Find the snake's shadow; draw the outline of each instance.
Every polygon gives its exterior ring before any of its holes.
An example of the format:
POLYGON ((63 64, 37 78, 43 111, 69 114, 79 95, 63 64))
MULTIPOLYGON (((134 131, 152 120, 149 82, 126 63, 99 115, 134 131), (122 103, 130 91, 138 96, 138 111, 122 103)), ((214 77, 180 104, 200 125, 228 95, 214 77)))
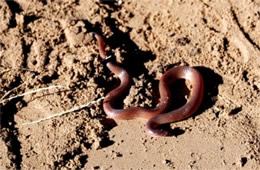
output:
MULTIPOLYGON (((123 7, 116 5, 113 3, 109 2, 109 7, 105 5, 100 4, 100 7, 105 9, 107 11, 108 15, 108 16, 104 18, 105 25, 109 26, 109 27, 113 33, 112 36, 111 36, 106 39, 105 38, 105 43, 111 47, 111 49, 121 48, 120 49, 121 55, 123 60, 122 65, 131 75, 133 77, 137 77, 142 74, 147 75, 148 75, 148 71, 145 66, 144 63, 155 59, 157 57, 150 51, 145 51, 141 50, 137 44, 130 38, 130 32, 133 30, 129 27, 126 27, 126 31, 123 31, 119 29, 118 25, 118 21, 111 16, 112 13, 121 9, 123 7)), ((96 27, 102 27, 102 25, 96 25, 95 32, 99 33, 103 36, 101 29, 96 27)), ((102 2, 106 3, 106 0, 102 2)), ((108 54, 109 56, 109 52, 108 50, 108 54)))
MULTIPOLYGON (((199 109, 193 114, 192 118, 195 119, 195 117, 201 114, 205 111, 210 108, 214 105, 216 101, 214 97, 218 95, 218 86, 223 83, 223 80, 221 76, 209 68, 205 67, 195 67, 201 74, 203 78, 204 82, 204 95, 202 103, 199 109)), ((184 97, 180 98, 180 96, 184 96, 187 92, 187 87, 185 87, 185 83, 181 81, 178 85, 178 82, 173 84, 177 85, 176 89, 183 89, 181 90, 173 90, 173 99, 173 103, 178 103, 173 106, 175 108, 170 108, 170 110, 181 106, 185 104, 186 100, 184 97), (182 95, 179 94, 182 93, 182 95)), ((172 129, 169 124, 167 125, 160 126, 169 132, 169 136, 174 136, 176 137, 185 133, 185 129, 184 131, 181 127, 176 127, 172 129)))
POLYGON ((195 67, 201 74, 203 78, 204 82, 204 96, 201 107, 199 109, 193 116, 194 119, 195 117, 214 105, 216 101, 214 98, 218 95, 219 91, 218 90, 218 86, 221 84, 223 84, 223 80, 221 76, 209 68, 205 67, 195 67))

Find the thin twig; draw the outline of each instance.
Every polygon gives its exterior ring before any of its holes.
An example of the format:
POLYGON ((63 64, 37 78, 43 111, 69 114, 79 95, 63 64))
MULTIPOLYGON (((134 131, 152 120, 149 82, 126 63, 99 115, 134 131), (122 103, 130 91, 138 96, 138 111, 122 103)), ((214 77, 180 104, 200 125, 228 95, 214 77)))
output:
POLYGON ((16 70, 27 71, 35 73, 38 73, 35 71, 31 70, 27 68, 17 67, 19 68, 11 68, 0 65, 0 68, 4 68, 5 69, 1 70, 0 74, 4 74, 3 73, 13 70, 11 71, 16 70))
POLYGON ((23 85, 25 83, 23 83, 18 86, 10 90, 1 97, 0 102, 1 104, 3 102, 5 97, 9 95, 9 94, 23 85))
MULTIPOLYGON (((14 96, 6 99, 3 99, 3 96, 1 99, 3 100, 0 100, 0 103, 5 103, 3 102, 9 101, 16 98, 31 94, 39 92, 45 90, 53 88, 67 88, 67 87, 60 85, 52 85, 52 86, 41 88, 33 90, 23 93, 19 95, 14 96)), ((8 92, 6 93, 10 93, 10 91, 8 92)), ((5 94, 4 97, 6 96, 5 94)), ((14 90, 10 90, 12 91, 14 90)))
POLYGON ((76 111, 89 106, 89 105, 97 103, 105 98, 103 97, 100 98, 94 101, 92 101, 82 105, 74 107, 68 110, 64 111, 48 116, 48 117, 37 120, 30 122, 23 123, 20 125, 29 125, 42 122, 56 117, 59 117, 65 114, 76 111))

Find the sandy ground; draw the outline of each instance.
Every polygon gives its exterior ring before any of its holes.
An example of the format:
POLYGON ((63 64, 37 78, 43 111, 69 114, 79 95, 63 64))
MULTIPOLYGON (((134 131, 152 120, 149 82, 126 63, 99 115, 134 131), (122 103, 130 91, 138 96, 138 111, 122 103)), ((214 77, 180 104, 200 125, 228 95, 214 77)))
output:
MULTIPOLYGON (((250 170, 260 169, 260 10, 260 0, 254 0, 189 0, 138 0, 103 3, 89 0, 14 0, 0 0, 0 96, 7 94, 4 99, 37 89, 59 85, 67 88, 52 88, 9 100, 1 99, 0 110, 0 169, 76 169, 80 168, 97 170, 116 169, 150 170, 169 169, 243 169, 250 170), (97 45, 92 35, 93 31, 104 34, 110 54, 129 71, 134 79, 129 93, 121 103, 121 107, 139 106, 146 107, 154 107, 158 99, 158 81, 164 72, 175 65, 187 65, 195 67, 202 73, 205 83, 205 93, 202 106, 193 117, 170 125, 174 132, 175 136, 155 138, 147 135, 145 129, 145 120, 115 121, 107 119, 102 107, 102 97, 118 85, 118 80, 105 66, 99 58, 97 45), (84 108, 48 119, 49 116, 87 104, 84 108), (40 122, 33 122, 42 119, 47 119, 40 122)), ((174 105, 180 103, 178 97, 182 98, 183 87, 179 84, 174 105)))

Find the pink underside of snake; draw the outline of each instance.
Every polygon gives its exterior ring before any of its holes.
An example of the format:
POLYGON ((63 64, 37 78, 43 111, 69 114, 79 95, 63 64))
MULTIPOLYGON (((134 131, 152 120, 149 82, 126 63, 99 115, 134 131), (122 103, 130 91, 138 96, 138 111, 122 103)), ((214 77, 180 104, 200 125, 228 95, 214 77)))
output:
MULTIPOLYGON (((111 118, 117 120, 124 120, 138 118, 143 118, 148 120, 146 127, 148 133, 152 136, 168 136, 169 132, 157 127, 161 125, 178 121, 185 119, 189 117, 195 112, 196 112, 202 102, 204 90, 204 85, 202 77, 200 73, 195 69, 191 67, 185 66, 179 66, 169 69, 161 78, 159 84, 160 101, 155 108, 132 107, 125 109, 116 109, 114 106, 116 101, 130 88, 131 82, 131 77, 127 71, 121 67, 116 63, 112 61, 108 61, 106 65, 112 73, 113 72, 120 80, 120 85, 116 88, 109 92, 106 96, 103 103, 103 108, 106 114, 111 118), (183 79, 187 80, 191 83, 192 89, 188 100, 186 104, 179 108, 170 112, 166 112, 172 103, 171 91, 170 87, 177 79, 183 79)), ((105 49, 105 44, 103 39, 100 34, 95 33, 95 38, 97 39, 99 50, 100 55, 102 59, 106 60, 107 56, 105 49)))

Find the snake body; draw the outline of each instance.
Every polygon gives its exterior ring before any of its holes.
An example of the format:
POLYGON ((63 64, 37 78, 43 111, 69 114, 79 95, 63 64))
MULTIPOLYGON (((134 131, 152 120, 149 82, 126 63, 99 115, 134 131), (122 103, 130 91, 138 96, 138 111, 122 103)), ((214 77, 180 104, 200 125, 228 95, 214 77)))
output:
MULTIPOLYGON (((199 107, 203 99, 204 87, 203 79, 200 73, 195 69, 191 67, 185 66, 180 66, 174 67, 168 70, 161 78, 159 82, 159 86, 160 100, 155 108, 132 107, 125 109, 117 109, 114 107, 117 100, 130 88, 131 82, 131 77, 127 71, 123 68, 119 66, 116 62, 108 61, 106 65, 112 73, 113 72, 120 80, 120 85, 116 88, 111 91, 106 95, 104 100, 103 105, 104 112, 111 118, 117 120, 124 120, 138 118, 143 118, 148 120, 146 127, 148 133, 152 136, 167 136, 169 135, 168 131, 159 128, 160 125, 174 122, 182 120, 187 118, 191 116, 199 107), (192 88, 189 99, 186 104, 175 110, 169 111, 171 112, 166 112, 172 103, 171 91, 170 87, 177 79, 183 79, 188 80, 191 84, 192 88)), ((99 51, 101 58, 105 60, 107 56, 105 49, 105 44, 103 39, 101 35, 95 33, 95 37, 98 43, 99 51)))

